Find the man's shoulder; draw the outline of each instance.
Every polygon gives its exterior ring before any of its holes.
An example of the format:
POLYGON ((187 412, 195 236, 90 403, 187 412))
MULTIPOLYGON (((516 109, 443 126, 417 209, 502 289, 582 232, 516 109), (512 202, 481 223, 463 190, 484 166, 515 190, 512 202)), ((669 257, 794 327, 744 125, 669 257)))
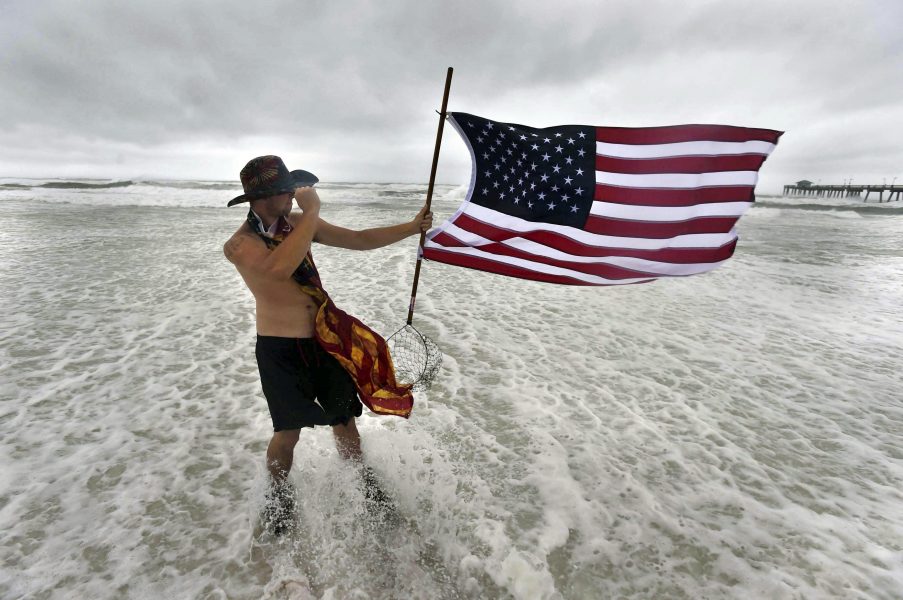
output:
POLYGON ((225 255, 231 262, 235 262, 234 260, 239 254, 249 243, 253 244, 257 237, 250 229, 246 222, 224 243, 223 250, 225 255))

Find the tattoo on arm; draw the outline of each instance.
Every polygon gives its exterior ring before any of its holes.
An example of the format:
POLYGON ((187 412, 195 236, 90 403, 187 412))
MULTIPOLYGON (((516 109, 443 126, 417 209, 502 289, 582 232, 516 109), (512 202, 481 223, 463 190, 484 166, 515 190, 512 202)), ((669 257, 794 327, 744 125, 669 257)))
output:
POLYGON ((227 242, 224 247, 224 252, 227 258, 232 261, 235 255, 239 249, 243 242, 246 236, 242 235, 234 237, 227 242))

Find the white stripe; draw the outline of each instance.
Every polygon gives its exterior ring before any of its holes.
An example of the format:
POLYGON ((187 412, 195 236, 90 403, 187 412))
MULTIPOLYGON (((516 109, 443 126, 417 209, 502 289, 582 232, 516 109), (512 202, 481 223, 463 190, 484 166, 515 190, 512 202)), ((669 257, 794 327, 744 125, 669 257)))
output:
POLYGON ((546 231, 559 234, 586 245, 599 247, 653 250, 668 248, 718 248, 733 241, 737 236, 733 228, 729 233, 689 234, 662 239, 654 238, 636 238, 595 234, 568 226, 539 222, 533 222, 509 215, 469 202, 466 206, 462 206, 453 217, 428 233, 426 239, 431 239, 450 227, 459 214, 463 213, 490 225, 515 232, 546 231))
POLYGON ((596 183, 607 184, 621 187, 642 188, 690 189, 719 186, 754 186, 757 181, 757 171, 732 171, 692 174, 670 173, 642 174, 628 174, 596 171, 596 183))
POLYGON ((734 217, 742 216, 752 204, 751 202, 726 202, 670 207, 628 205, 604 202, 594 201, 589 214, 605 217, 640 221, 661 222, 675 222, 686 221, 694 218, 715 216, 734 217))
POLYGON ((701 141, 646 145, 635 144, 620 144, 601 142, 596 142, 596 155, 624 158, 659 158, 670 157, 732 155, 753 154, 768 155, 775 149, 775 144, 757 140, 742 142, 727 142, 701 141))
MULTIPOLYGON (((591 264, 606 264, 627 269, 662 275, 691 275, 710 271, 726 261, 708 263, 670 263, 631 257, 621 257, 617 256, 601 257, 583 256, 570 254, 527 239, 517 237, 501 242, 507 246, 532 254, 557 260, 591 264)), ((475 247, 493 243, 492 241, 456 226, 452 225, 445 231, 469 247, 475 247)), ((427 247, 450 247, 439 244, 431 240, 427 247)))
POLYGON ((445 229, 445 233, 449 234, 467 246, 473 247, 496 243, 491 240, 468 230, 462 228, 450 222, 445 229))

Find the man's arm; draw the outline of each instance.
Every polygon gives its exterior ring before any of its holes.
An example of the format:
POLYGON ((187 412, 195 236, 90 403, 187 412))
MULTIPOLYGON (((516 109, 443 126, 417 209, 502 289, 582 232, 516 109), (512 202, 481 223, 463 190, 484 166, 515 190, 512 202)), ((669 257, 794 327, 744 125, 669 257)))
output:
POLYGON ((314 240, 322 244, 356 250, 368 250, 386 246, 429 229, 432 225, 432 212, 427 212, 425 206, 412 221, 395 225, 358 231, 343 228, 319 219, 317 233, 314 240))
POLYGON ((288 279, 305 257, 316 234, 319 218, 319 198, 313 188, 299 188, 295 194, 298 206, 305 212, 293 220, 293 230, 280 244, 270 251, 261 240, 255 239, 257 234, 243 233, 236 234, 224 247, 224 253, 229 260, 238 267, 251 269, 265 276, 277 279, 288 279))

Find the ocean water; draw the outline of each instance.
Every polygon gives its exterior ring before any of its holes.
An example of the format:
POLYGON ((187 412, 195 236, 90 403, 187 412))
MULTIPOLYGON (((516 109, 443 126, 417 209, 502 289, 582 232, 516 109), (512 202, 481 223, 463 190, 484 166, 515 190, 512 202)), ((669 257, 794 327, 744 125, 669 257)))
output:
MULTIPOLYGON (((402 524, 390 528, 368 519, 354 473, 337 456, 328 430, 303 430, 292 475, 299 497, 299 530, 274 540, 257 524, 266 481, 263 454, 272 430, 254 362, 254 301, 220 250, 246 212, 223 207, 238 189, 224 182, 61 182, 0 179, 0 505, 0 598, 518 598, 903 598, 903 206, 763 197, 740 222, 741 240, 733 260, 712 274, 620 288, 574 288, 512 279, 425 262, 414 323, 444 350, 444 368, 431 391, 418 393, 410 420, 364 415, 359 421, 366 456, 400 506, 402 524)), ((365 253, 316 246, 314 251, 325 285, 339 305, 388 336, 405 320, 417 238, 365 253)), ((391 224, 412 217, 424 200, 424 185, 323 184, 323 218, 353 229, 391 224)), ((452 215, 465 190, 441 185, 433 204, 437 220, 452 215)))

